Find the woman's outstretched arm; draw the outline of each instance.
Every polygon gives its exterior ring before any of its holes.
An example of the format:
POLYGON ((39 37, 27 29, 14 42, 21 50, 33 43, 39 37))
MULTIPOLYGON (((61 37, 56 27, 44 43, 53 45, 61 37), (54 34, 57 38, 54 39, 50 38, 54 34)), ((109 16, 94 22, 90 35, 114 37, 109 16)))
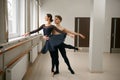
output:
POLYGON ((39 31, 43 28, 43 26, 42 24, 39 28, 29 32, 26 33, 22 36, 25 36, 35 33, 39 31))

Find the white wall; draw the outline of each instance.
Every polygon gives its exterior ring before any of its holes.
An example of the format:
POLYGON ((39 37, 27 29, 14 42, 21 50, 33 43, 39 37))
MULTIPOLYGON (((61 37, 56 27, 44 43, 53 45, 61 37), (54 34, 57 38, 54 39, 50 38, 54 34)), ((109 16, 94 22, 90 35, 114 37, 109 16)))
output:
POLYGON ((110 47, 111 35, 111 21, 112 17, 119 17, 120 19, 120 0, 106 0, 106 21, 105 34, 105 52, 109 52, 110 51, 110 47))
MULTIPOLYGON (((74 31, 74 18, 77 17, 90 17, 91 7, 92 3, 91 0, 43 0, 42 3, 41 10, 42 8, 41 13, 42 11, 41 16, 41 23, 44 23, 44 17, 46 13, 52 13, 54 15, 58 14, 62 16, 63 18, 63 20, 62 25, 67 28, 73 31, 74 31)), ((119 11, 120 5, 120 0, 106 0, 106 18, 105 20, 106 24, 104 32, 105 30, 105 46, 103 46, 105 50, 103 51, 107 52, 110 52, 110 48, 111 32, 111 18, 114 17, 120 17, 120 9, 119 11)), ((67 38, 66 43, 74 44, 74 40, 70 38, 67 38)))
MULTIPOLYGON (((41 17, 42 15, 41 19, 41 23, 44 23, 44 17, 46 13, 50 13, 54 15, 60 15, 64 18, 63 19, 62 25, 68 29, 72 31, 74 31, 74 25, 75 25, 74 23, 75 17, 90 17, 90 11, 91 7, 90 0, 45 0, 41 3, 43 3, 41 7, 42 10, 40 11, 42 12, 41 17)), ((74 44, 74 39, 72 39, 68 37, 66 41, 66 43, 74 44)))

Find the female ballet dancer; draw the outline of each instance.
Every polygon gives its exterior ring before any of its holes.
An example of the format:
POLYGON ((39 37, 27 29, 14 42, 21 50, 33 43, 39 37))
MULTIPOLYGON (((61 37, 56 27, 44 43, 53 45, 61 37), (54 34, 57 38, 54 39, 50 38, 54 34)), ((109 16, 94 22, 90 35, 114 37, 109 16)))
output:
MULTIPOLYGON (((71 73, 74 74, 75 73, 72 69, 69 62, 68 57, 67 59, 65 48, 76 49, 78 49, 70 45, 66 45, 64 42, 62 43, 60 45, 56 46, 54 51, 50 51, 51 55, 52 54, 51 56, 52 58, 52 55, 55 55, 53 57, 56 57, 54 58, 55 60, 55 64, 52 64, 52 69, 51 70, 54 74, 52 75, 59 74, 59 66, 58 53, 58 48, 64 60, 68 67, 68 71, 69 69, 71 73), (56 65, 56 70, 54 73, 54 68, 56 65)), ((82 37, 84 40, 85 36, 82 35, 82 34, 74 32, 72 32, 62 27, 60 24, 62 20, 62 17, 58 15, 56 15, 55 18, 55 22, 56 26, 59 30, 71 33, 73 35, 78 35, 82 37)), ((56 30, 54 30, 53 33, 53 35, 57 35, 62 33, 56 32, 56 30)), ((48 37, 47 36, 47 38, 48 38, 48 37)), ((56 39, 57 39, 57 38, 56 37, 56 39)))

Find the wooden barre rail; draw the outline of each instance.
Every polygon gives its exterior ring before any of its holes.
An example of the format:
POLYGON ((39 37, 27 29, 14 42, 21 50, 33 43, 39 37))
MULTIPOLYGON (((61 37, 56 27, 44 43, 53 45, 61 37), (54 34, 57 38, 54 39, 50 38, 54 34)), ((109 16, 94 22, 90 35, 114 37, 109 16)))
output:
POLYGON ((12 65, 17 61, 22 58, 25 54, 29 54, 28 53, 31 49, 30 47, 29 49, 25 51, 18 56, 14 59, 8 64, 7 63, 6 68, 8 68, 12 65))
MULTIPOLYGON (((29 49, 25 51, 17 57, 11 61, 7 66, 6 64, 6 68, 8 68, 12 65, 17 61, 22 58, 25 54, 29 54, 28 53, 31 49, 30 47, 29 49)), ((3 72, 4 74, 4 71, 0 69, 0 76, 3 72)))
MULTIPOLYGON (((26 50, 12 60, 6 65, 5 64, 5 68, 8 68, 13 65, 13 64, 19 60, 24 56, 29 53, 29 52, 32 48, 33 47, 28 47, 30 48, 26 50)), ((37 37, 39 36, 34 36, 36 37, 33 37, 30 39, 23 41, 19 42, 15 45, 13 45, 5 49, 0 50, 0 55, 4 53, 17 47, 22 45, 23 44, 28 42, 36 38, 37 37)), ((0 76, 3 72, 4 74, 4 71, 0 69, 0 76)))
MULTIPOLYGON (((0 50, 0 55, 3 54, 3 53, 8 51, 17 47, 27 42, 28 42, 34 39, 34 38, 36 38, 36 37, 34 37, 28 40, 22 41, 16 44, 16 45, 11 46, 3 50, 0 50)), ((38 36, 37 36, 38 37, 38 36)))
POLYGON ((15 48, 21 45, 30 41, 32 41, 30 40, 32 39, 20 42, 17 44, 7 48, 3 51, 3 53, 15 48))
POLYGON ((26 40, 18 43, 15 45, 11 46, 7 48, 2 51, 1 49, 0 51, 0 55, 6 52, 19 46, 27 42, 31 41, 31 38, 30 40, 26 40))

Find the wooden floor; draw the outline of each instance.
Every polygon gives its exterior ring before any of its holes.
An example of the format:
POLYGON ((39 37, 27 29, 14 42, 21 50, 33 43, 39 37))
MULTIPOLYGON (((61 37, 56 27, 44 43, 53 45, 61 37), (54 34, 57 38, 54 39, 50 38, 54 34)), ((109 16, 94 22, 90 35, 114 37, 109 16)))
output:
POLYGON ((120 54, 113 54, 105 53, 104 56, 104 72, 102 73, 90 73, 89 71, 89 67, 88 69, 89 65, 88 64, 89 56, 87 52, 74 52, 68 51, 67 54, 72 67, 75 72, 75 74, 74 75, 69 72, 65 63, 60 54, 59 55, 60 59, 59 57, 60 63, 60 74, 56 75, 53 78, 50 71, 51 67, 51 59, 49 53, 44 55, 39 55, 37 59, 34 64, 31 65, 28 70, 23 80, 120 80, 120 54))

